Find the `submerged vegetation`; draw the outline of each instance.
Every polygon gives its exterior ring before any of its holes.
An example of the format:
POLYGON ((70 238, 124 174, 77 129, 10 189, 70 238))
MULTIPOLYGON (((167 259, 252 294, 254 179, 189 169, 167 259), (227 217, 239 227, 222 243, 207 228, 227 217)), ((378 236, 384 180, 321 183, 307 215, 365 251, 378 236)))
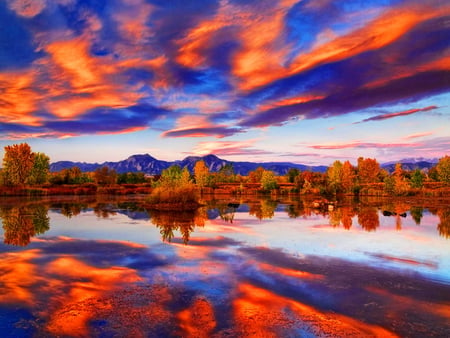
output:
POLYGON ((113 169, 103 166, 92 172, 83 172, 77 167, 54 172, 49 171, 50 158, 42 153, 34 153, 26 142, 5 147, 2 170, 0 168, 0 195, 64 195, 109 194, 119 195, 130 194, 149 194, 148 203, 150 207, 159 209, 182 208, 188 209, 198 207, 200 194, 228 194, 241 195, 264 194, 287 194, 320 195, 330 197, 341 195, 366 196, 416 196, 428 198, 445 197, 450 196, 450 156, 442 157, 436 165, 429 169, 404 170, 401 163, 397 163, 394 170, 390 172, 382 168, 376 159, 359 157, 356 166, 348 162, 334 161, 325 173, 307 171, 291 168, 286 175, 279 175, 260 166, 246 176, 234 174, 233 165, 228 163, 215 172, 211 172, 203 160, 198 161, 191 172, 177 165, 172 166, 162 171, 161 175, 151 176, 141 172, 118 173, 113 169))

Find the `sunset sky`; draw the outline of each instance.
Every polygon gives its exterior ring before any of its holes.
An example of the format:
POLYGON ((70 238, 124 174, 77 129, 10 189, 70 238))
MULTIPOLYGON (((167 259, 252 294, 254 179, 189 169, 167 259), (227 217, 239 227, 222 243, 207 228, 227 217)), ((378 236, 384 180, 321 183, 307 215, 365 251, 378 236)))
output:
POLYGON ((3 159, 3 146, 27 141, 33 150, 46 153, 52 161, 65 160, 97 162, 122 160, 133 154, 148 153, 161 160, 181 159, 189 155, 204 155, 212 153, 231 161, 277 161, 328 165, 337 159, 355 162, 358 156, 378 158, 379 163, 413 157, 438 158, 450 153, 450 2, 443 0, 361 0, 357 1, 305 0, 301 1, 285 0, 171 0, 1 0, 0 8, 0 155, 3 159))

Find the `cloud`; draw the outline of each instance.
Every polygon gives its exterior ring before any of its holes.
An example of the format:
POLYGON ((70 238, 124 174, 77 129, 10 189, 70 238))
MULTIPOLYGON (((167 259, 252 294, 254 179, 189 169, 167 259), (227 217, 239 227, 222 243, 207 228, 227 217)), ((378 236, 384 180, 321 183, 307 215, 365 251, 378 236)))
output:
POLYGON ((436 106, 428 106, 428 107, 416 109, 412 109, 400 112, 394 113, 390 113, 379 115, 369 118, 363 120, 358 122, 353 123, 355 124, 362 123, 372 121, 377 121, 384 120, 396 117, 409 115, 414 114, 420 112, 425 112, 433 110, 439 108, 436 106))
POLYGON ((243 131, 239 128, 230 127, 224 126, 213 126, 211 127, 203 127, 185 128, 169 130, 162 133, 162 137, 202 137, 213 136, 219 138, 221 138, 234 135, 243 131))
MULTIPOLYGON (((165 122, 158 124, 162 137, 210 137, 223 138, 270 126, 281 126, 294 119, 313 119, 335 117, 362 111, 392 111, 391 106, 408 105, 403 112, 383 114, 360 122, 377 121, 442 108, 443 104, 427 103, 425 108, 413 107, 416 101, 450 91, 448 59, 450 33, 448 26, 449 5, 439 1, 339 3, 330 1, 265 0, 261 1, 203 1, 173 2, 134 0, 112 1, 105 3, 68 0, 48 1, 9 0, 0 4, 0 18, 6 33, 0 35, 0 118, 2 138, 39 137, 63 137, 89 134, 120 133, 151 128, 155 118, 165 122)), ((213 150, 222 154, 265 153, 251 145, 240 149, 230 146, 213 150)), ((370 142, 361 141, 359 147, 370 146, 370 142)), ((202 151, 205 144, 201 143, 197 148, 202 151)))
POLYGON ((204 155, 213 154, 220 156, 243 155, 262 155, 271 154, 271 152, 255 148, 253 147, 254 143, 259 139, 252 139, 244 141, 222 141, 200 142, 197 144, 193 151, 193 153, 200 155, 204 155))
POLYGON ((10 9, 16 12, 18 15, 29 18, 33 17, 41 13, 46 6, 46 0, 7 0, 10 9))
POLYGON ((327 150, 341 149, 354 148, 405 148, 418 147, 421 143, 382 143, 360 142, 350 142, 352 143, 330 144, 325 144, 311 145, 307 147, 314 149, 327 150))
POLYGON ((402 138, 406 140, 417 138, 420 138, 432 135, 435 134, 432 132, 422 132, 424 133, 419 133, 408 135, 404 137, 402 138))

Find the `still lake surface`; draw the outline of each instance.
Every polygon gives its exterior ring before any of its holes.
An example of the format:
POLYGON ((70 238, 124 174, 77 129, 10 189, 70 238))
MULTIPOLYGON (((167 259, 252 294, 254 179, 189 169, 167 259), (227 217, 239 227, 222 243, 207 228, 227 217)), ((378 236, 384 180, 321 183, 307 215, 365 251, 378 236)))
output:
POLYGON ((368 337, 372 336, 433 337, 450 337, 450 204, 442 202, 431 207, 413 200, 392 201, 384 200, 341 201, 332 211, 312 209, 310 201, 294 198, 247 198, 225 197, 204 200, 205 206, 194 212, 167 212, 147 211, 143 206, 144 197, 88 196, 31 200, 20 198, 0 198, 0 337, 7 337, 302 337, 368 337))

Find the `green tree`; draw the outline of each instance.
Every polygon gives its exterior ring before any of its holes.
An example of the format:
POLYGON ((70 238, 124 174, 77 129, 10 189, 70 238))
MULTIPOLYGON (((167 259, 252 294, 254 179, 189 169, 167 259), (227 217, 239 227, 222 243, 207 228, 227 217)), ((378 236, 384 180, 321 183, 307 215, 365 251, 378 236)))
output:
POLYGON ((290 168, 287 173, 287 181, 290 183, 295 183, 296 178, 300 175, 300 170, 296 168, 290 168))
POLYGON ((180 166, 178 165, 173 165, 168 168, 163 170, 161 173, 161 177, 159 180, 156 185, 159 186, 173 187, 180 183, 179 182, 181 178, 182 170, 180 166))
POLYGON ((450 183, 450 156, 446 156, 442 158, 441 158, 436 166, 437 173, 438 175, 439 181, 446 183, 450 183))
POLYGON ((412 188, 421 189, 423 186, 424 175, 420 169, 415 169, 411 177, 410 184, 412 188))
POLYGON ((268 170, 264 170, 262 174, 261 181, 261 188, 264 190, 268 191, 273 190, 278 188, 278 184, 276 180, 274 172, 268 170))
POLYGON ((3 180, 6 185, 22 185, 26 183, 34 164, 34 155, 31 150, 30 146, 26 143, 22 143, 20 144, 16 144, 4 147, 5 153, 3 160, 3 180))
POLYGON ((219 175, 219 180, 222 182, 233 182, 235 181, 235 177, 234 168, 232 163, 228 163, 224 165, 226 166, 221 167, 218 173, 219 175))
POLYGON ((395 180, 393 176, 387 175, 384 179, 384 191, 388 194, 394 194, 395 192, 395 180))
POLYGON ((27 181, 30 184, 42 184, 47 182, 49 172, 50 162, 50 158, 46 154, 38 152, 34 154, 34 159, 32 167, 27 181))

